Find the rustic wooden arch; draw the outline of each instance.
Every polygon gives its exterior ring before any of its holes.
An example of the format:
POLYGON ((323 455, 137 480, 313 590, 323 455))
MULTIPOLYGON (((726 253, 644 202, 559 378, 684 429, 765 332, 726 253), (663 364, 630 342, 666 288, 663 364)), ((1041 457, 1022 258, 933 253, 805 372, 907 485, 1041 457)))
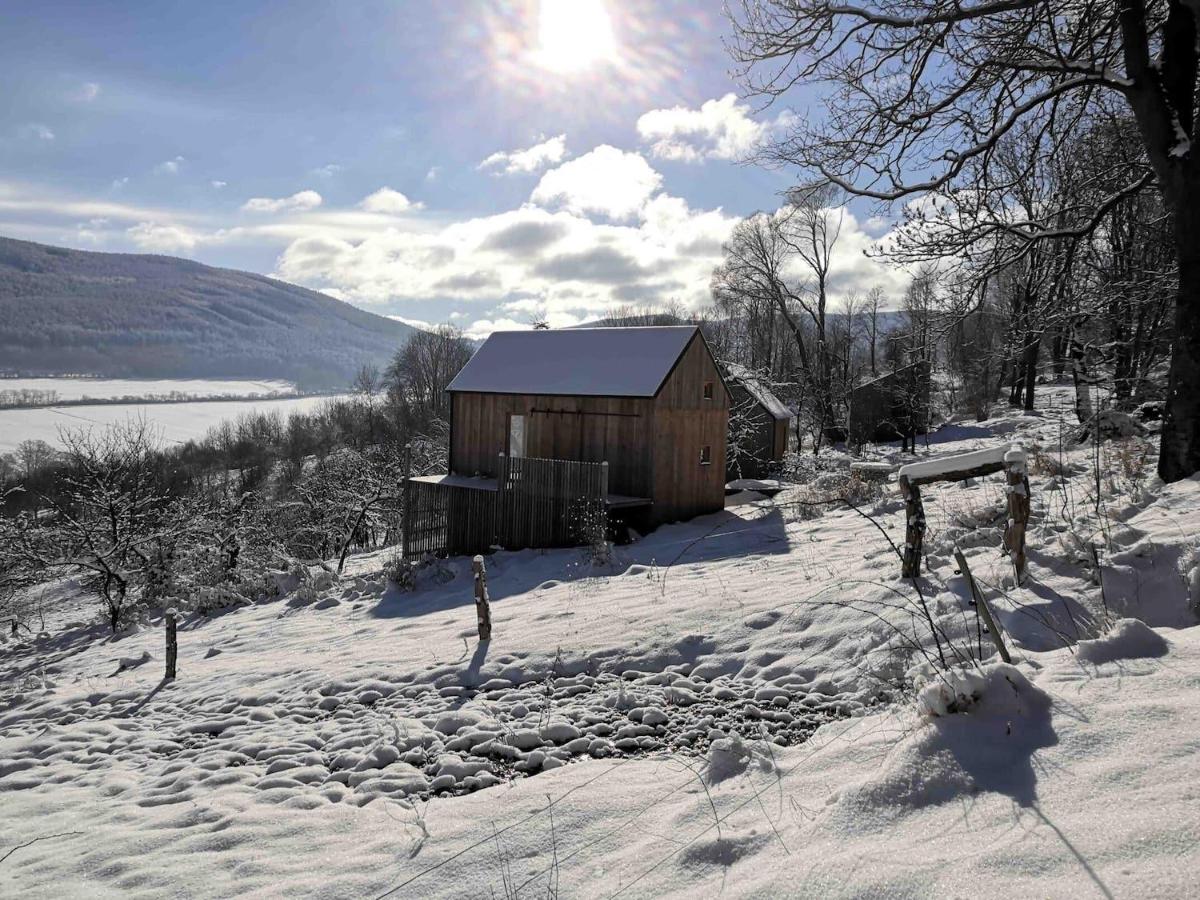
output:
POLYGON ((1018 581, 1026 570, 1025 536, 1030 510, 1030 490, 1026 467, 1026 453, 1020 445, 1012 444, 999 447, 905 465, 898 472, 899 489, 906 505, 906 534, 902 566, 902 577, 915 577, 920 574, 920 563, 926 524, 920 489, 922 485, 940 482, 955 482, 1005 471, 1008 515, 1004 536, 1004 545, 1013 563, 1018 581))

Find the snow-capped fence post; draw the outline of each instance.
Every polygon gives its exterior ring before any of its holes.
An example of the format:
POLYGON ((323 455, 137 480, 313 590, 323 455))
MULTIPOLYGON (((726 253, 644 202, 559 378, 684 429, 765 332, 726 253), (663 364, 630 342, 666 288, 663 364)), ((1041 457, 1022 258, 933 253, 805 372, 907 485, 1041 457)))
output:
POLYGON ((1014 445, 1005 453, 1004 462, 1007 484, 1008 512, 1007 525, 1004 537, 1004 544, 1013 564, 1018 585, 1026 569, 1025 538, 1030 512, 1030 487, 1026 469, 1026 456, 1024 450, 1018 445, 1014 445))
POLYGON ((919 489, 921 485, 939 482, 957 482, 1002 471, 1007 474, 1008 518, 1004 536, 1004 545, 1017 571, 1018 583, 1026 568, 1025 535, 1030 513, 1030 493, 1025 452, 1019 445, 1013 444, 908 464, 901 467, 898 474, 899 489, 906 505, 907 530, 902 567, 902 577, 916 577, 919 573, 925 525, 924 512, 919 489))
POLYGON ((960 570, 966 581, 975 603, 977 616, 982 618, 1002 660, 1006 663, 1012 664, 1012 660, 1004 642, 1000 631, 982 594, 975 581, 964 556, 959 548, 955 545, 954 554, 960 570))
POLYGON ((925 520, 923 506, 921 501, 919 487, 911 482, 902 472, 899 478, 899 487, 905 502, 906 512, 906 526, 905 543, 902 562, 902 577, 917 577, 920 573, 920 564, 925 526, 925 520))
POLYGON ((486 570, 483 556, 478 555, 473 558, 474 587, 478 626, 478 633, 480 641, 490 640, 491 630, 490 606, 486 582, 486 570))
POLYGON ((166 610, 165 620, 166 640, 165 665, 165 679, 170 680, 176 678, 177 662, 177 614, 175 608, 166 610))

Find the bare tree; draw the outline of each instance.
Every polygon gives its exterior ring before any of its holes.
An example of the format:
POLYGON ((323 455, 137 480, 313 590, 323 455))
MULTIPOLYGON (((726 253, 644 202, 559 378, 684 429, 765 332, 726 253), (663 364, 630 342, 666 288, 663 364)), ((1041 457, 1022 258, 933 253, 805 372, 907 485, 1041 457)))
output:
POLYGON ((879 337, 879 320, 884 300, 884 293, 882 288, 875 286, 868 291, 863 304, 866 336, 868 344, 870 369, 872 376, 878 375, 877 362, 877 352, 879 337))
POLYGON ((63 436, 68 473, 63 478, 58 495, 46 498, 51 515, 28 524, 20 535, 23 556, 39 569, 80 572, 86 585, 100 597, 112 632, 117 632, 129 608, 160 588, 166 579, 173 545, 192 524, 189 517, 176 514, 168 494, 162 489, 156 468, 154 441, 146 422, 139 421, 92 432, 65 432, 63 436))
POLYGON ((1200 469, 1200 160, 1194 151, 1200 54, 1197 49, 1198 0, 1086 0, 1066 5, 1048 0, 883 0, 832 5, 821 0, 740 0, 735 9, 733 52, 749 90, 773 100, 801 82, 828 84, 824 116, 811 116, 763 152, 769 161, 798 167, 852 193, 890 203, 932 194, 945 197, 985 196, 1004 180, 994 176, 995 151, 1002 140, 1019 128, 1040 135, 1050 152, 1069 153, 1078 130, 1068 126, 1115 97, 1133 113, 1148 165, 1097 202, 1067 199, 1055 215, 1003 217, 990 226, 1027 244, 1094 231, 1112 206, 1156 180, 1174 215, 1173 234, 1179 277, 1166 411, 1158 470, 1165 481, 1177 481, 1200 469))
POLYGON ((384 383, 395 398, 411 410, 414 418, 420 426, 432 419, 446 420, 449 414, 448 401, 445 392, 447 385, 472 356, 472 347, 459 330, 450 325, 442 325, 431 331, 418 331, 397 351, 385 372, 384 383))

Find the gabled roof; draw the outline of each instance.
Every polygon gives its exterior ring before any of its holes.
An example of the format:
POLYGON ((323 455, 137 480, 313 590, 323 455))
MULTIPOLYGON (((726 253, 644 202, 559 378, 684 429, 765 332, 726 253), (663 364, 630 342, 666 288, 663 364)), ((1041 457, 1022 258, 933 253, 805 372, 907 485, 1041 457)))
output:
POLYGON ((699 329, 695 325, 627 328, 615 327, 496 332, 491 335, 447 387, 449 392, 467 392, 622 397, 654 397, 699 329))
POLYGON ((731 363, 726 363, 725 368, 730 379, 733 383, 742 387, 759 406, 763 407, 775 420, 789 420, 793 418, 793 414, 784 403, 775 396, 751 371, 742 366, 731 363))

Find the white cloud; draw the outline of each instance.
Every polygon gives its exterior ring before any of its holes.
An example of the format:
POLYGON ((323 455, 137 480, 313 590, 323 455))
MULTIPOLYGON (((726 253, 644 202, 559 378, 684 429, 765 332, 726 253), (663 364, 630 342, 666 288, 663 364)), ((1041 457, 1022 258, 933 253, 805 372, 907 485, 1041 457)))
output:
POLYGON ((330 163, 311 170, 310 174, 316 177, 325 178, 331 178, 342 170, 342 166, 335 163, 330 163))
POLYGON ((732 92, 719 99, 707 100, 698 110, 680 106, 667 109, 650 110, 637 120, 637 130, 642 140, 651 145, 651 154, 657 158, 688 162, 700 162, 706 159, 739 160, 747 158, 773 129, 784 127, 794 119, 790 113, 784 112, 771 123, 761 123, 750 118, 750 108, 739 102, 732 92))
POLYGON ((162 174, 176 175, 185 161, 184 156, 176 156, 176 157, 158 164, 155 168, 155 172, 162 174))
POLYGON ((113 179, 111 186, 113 190, 119 190, 127 185, 130 180, 128 176, 113 179))
MULTIPOLYGON (((710 272, 720 258, 720 246, 736 220, 717 210, 692 211, 682 200, 663 194, 645 206, 646 219, 638 225, 604 224, 567 211, 554 212, 532 205, 494 215, 454 222, 440 227, 426 221, 369 233, 358 240, 330 229, 316 229, 289 244, 275 265, 278 277, 322 290, 337 289, 345 299, 364 305, 384 305, 405 300, 486 303, 494 309, 485 328, 493 328, 500 319, 511 318, 522 328, 529 324, 518 315, 537 307, 554 325, 565 325, 602 315, 614 307, 633 302, 665 302, 674 298, 697 307, 707 302, 710 272)), ((483 318, 481 309, 461 319, 483 318)))
POLYGON ((17 133, 19 137, 26 140, 47 141, 51 141, 55 140, 55 133, 47 126, 41 123, 27 123, 17 128, 17 133))
POLYGON ((302 190, 288 197, 278 198, 255 197, 248 200, 241 207, 242 211, 261 213, 274 213, 278 212, 312 210, 322 205, 322 196, 314 190, 302 190))
POLYGON ((566 210, 577 213, 597 213, 617 221, 629 219, 637 215, 661 186, 662 178, 638 153, 621 151, 609 145, 601 145, 588 153, 545 173, 531 195, 533 202, 548 206, 560 205, 566 210))
POLYGON ((434 328, 434 324, 428 321, 416 318, 412 318, 398 315, 388 315, 387 318, 403 323, 422 330, 430 330, 434 328))
POLYGON ((480 340, 485 338, 495 331, 526 331, 532 328, 531 323, 514 319, 510 317, 504 317, 495 319, 483 318, 475 321, 462 330, 467 339, 480 340))
POLYGON ((188 254, 192 252, 200 241, 202 237, 189 227, 169 223, 165 224, 146 221, 128 228, 126 232, 130 239, 138 248, 157 253, 175 254, 180 253, 188 254))
POLYGON ((492 170, 494 174, 502 175, 528 174, 538 171, 547 166, 561 162, 566 156, 565 134, 561 134, 524 149, 512 151, 499 151, 490 155, 479 164, 478 170, 492 170))
POLYGON ((364 198, 359 204, 359 208, 367 212, 389 215, 396 215, 422 208, 422 204, 415 203, 402 193, 385 186, 364 198))
POLYGON ((101 91, 100 85, 95 82, 83 82, 72 94, 72 98, 78 101, 85 102, 90 102, 96 99, 99 95, 101 91))
POLYGON ((440 175, 442 170, 442 167, 434 165, 428 170, 425 176, 425 181, 430 182, 436 181, 440 175))
POLYGON ((227 182, 222 180, 211 180, 210 185, 215 189, 221 189, 227 186, 227 182))

